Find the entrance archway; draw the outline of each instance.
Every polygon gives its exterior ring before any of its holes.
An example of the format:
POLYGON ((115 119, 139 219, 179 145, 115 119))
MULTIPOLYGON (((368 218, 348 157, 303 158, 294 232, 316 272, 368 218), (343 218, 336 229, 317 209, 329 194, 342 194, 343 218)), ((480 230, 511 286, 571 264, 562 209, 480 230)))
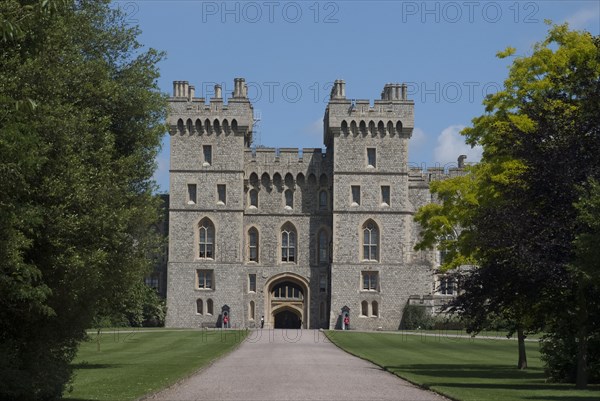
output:
POLYGON ((265 306, 267 322, 271 328, 294 329, 305 327, 309 327, 309 288, 306 279, 298 275, 291 273, 284 273, 273 277, 268 281, 265 287, 265 306))
POLYGON ((291 309, 283 309, 278 312, 274 312, 274 328, 287 329, 295 329, 300 328, 301 322, 301 317, 300 313, 291 309))

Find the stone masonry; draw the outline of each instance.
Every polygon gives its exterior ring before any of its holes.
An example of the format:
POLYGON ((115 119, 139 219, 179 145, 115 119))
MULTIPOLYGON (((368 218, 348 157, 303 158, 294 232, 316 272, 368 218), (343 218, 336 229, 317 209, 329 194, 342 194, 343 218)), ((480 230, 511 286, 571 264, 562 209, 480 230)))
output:
POLYGON ((167 327, 224 327, 224 310, 230 327, 257 327, 263 315, 266 327, 334 328, 341 325, 340 313, 343 307, 349 308, 350 329, 398 329, 408 298, 436 295, 435 270, 439 263, 437 252, 414 252, 419 230, 412 217, 419 207, 431 201, 427 182, 447 176, 448 171, 426 171, 408 168, 408 142, 414 126, 414 102, 406 98, 406 85, 386 84, 379 101, 346 99, 344 81, 335 81, 324 117, 324 143, 327 149, 252 148, 253 108, 247 96, 247 87, 243 78, 235 78, 233 94, 225 105, 218 84, 210 101, 195 96, 194 89, 187 81, 175 81, 168 119, 171 142, 167 327))

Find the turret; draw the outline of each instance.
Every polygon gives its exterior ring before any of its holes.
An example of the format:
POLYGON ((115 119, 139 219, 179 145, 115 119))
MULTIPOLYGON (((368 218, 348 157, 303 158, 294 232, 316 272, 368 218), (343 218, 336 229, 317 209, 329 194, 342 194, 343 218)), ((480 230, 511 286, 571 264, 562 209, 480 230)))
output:
POLYGON ((214 94, 207 105, 204 97, 196 97, 194 86, 189 85, 188 81, 173 81, 173 96, 169 98, 169 112, 167 120, 170 134, 191 135, 200 135, 214 133, 218 135, 222 133, 228 135, 245 136, 244 144, 248 147, 252 140, 253 114, 253 108, 247 97, 247 87, 244 78, 234 78, 234 91, 227 104, 224 104, 221 85, 215 85, 214 94))
POLYGON ((414 125, 414 101, 407 99, 407 84, 386 83, 382 91, 380 100, 375 100, 372 107, 370 101, 361 99, 351 100, 346 98, 344 80, 336 80, 331 91, 330 100, 325 113, 324 122, 324 142, 325 146, 331 146, 333 138, 338 135, 396 136, 410 139, 414 125))

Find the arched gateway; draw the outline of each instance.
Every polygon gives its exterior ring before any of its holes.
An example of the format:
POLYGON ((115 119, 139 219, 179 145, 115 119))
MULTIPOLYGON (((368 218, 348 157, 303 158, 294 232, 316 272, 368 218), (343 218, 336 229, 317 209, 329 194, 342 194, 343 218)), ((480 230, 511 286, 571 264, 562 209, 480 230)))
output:
POLYGON ((294 273, 285 273, 274 276, 270 279, 265 286, 265 290, 264 299, 265 299, 266 323, 274 328, 309 328, 309 313, 310 309, 309 300, 310 300, 308 283, 306 279, 294 273))

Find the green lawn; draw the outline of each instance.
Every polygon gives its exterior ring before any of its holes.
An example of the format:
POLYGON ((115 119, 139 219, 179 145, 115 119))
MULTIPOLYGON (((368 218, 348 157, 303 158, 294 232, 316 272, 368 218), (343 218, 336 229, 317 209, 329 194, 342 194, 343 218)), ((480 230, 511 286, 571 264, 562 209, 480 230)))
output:
POLYGON ((360 333, 332 331, 326 333, 331 341, 348 352, 370 361, 403 378, 456 400, 467 401, 502 401, 506 400, 523 401, 539 400, 558 401, 600 401, 600 386, 594 386, 589 390, 575 390, 572 385, 546 384, 537 342, 526 342, 529 367, 525 372, 515 368, 517 360, 517 341, 482 339, 451 338, 442 336, 431 337, 388 333, 360 333))
POLYGON ((113 400, 117 401, 134 400, 145 394, 151 393, 168 386, 189 375, 235 347, 245 338, 245 331, 153 330, 147 331, 145 329, 135 330, 120 329, 115 332, 104 332, 99 338, 94 334, 90 335, 91 341, 81 344, 77 357, 73 364, 75 368, 75 378, 73 384, 73 392, 65 394, 64 398, 72 400, 113 400))

